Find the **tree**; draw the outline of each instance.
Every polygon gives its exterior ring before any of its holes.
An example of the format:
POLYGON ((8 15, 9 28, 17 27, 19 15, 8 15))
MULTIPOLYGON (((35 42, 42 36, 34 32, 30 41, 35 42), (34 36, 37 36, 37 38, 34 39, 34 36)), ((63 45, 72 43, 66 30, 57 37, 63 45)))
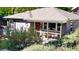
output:
POLYGON ((71 12, 72 7, 57 7, 57 8, 67 11, 71 12))
POLYGON ((33 10, 38 8, 40 7, 0 7, 0 16, 4 16, 13 14, 18 13, 25 12, 23 11, 33 10))

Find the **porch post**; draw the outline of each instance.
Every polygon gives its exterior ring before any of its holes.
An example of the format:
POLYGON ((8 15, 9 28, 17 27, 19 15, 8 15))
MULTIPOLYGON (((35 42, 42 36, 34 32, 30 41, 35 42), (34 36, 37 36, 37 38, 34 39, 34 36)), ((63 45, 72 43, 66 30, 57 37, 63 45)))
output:
POLYGON ((42 24, 42 30, 44 30, 44 21, 42 24))
POLYGON ((62 35, 62 24, 61 22, 60 31, 60 39, 62 35))
POLYGON ((47 23, 47 40, 48 38, 48 21, 47 23))
POLYGON ((57 32, 57 22, 56 25, 55 31, 57 32))

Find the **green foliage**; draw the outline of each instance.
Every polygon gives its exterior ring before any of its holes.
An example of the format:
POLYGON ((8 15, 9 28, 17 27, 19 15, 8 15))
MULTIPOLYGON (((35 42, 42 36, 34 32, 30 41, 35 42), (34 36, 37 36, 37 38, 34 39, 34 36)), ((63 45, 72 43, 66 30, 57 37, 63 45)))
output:
POLYGON ((72 7, 56 7, 62 9, 63 10, 71 12, 72 7))
POLYGON ((74 48, 68 47, 70 48, 66 47, 63 47, 63 51, 79 51, 79 45, 78 45, 74 48))
POLYGON ((79 41, 79 28, 78 28, 74 31, 76 32, 71 33, 73 34, 67 35, 64 37, 66 41, 66 42, 70 42, 79 41))
POLYGON ((51 45, 53 46, 45 46, 37 44, 33 44, 35 45, 31 45, 31 46, 24 49, 23 51, 53 51, 55 48, 55 46, 51 45))
POLYGON ((30 40, 32 40, 36 42, 37 44, 40 40, 39 32, 38 34, 35 30, 34 32, 34 28, 30 28, 28 32, 28 34, 27 38, 30 40))
POLYGON ((63 42, 62 39, 57 39, 56 41, 50 42, 48 43, 52 44, 56 47, 61 47, 63 42))
POLYGON ((71 33, 73 34, 67 35, 64 37, 63 38, 63 44, 66 44, 67 47, 67 45, 72 47, 72 45, 76 45, 79 44, 79 28, 78 28, 74 31, 76 32, 71 33))
POLYGON ((63 47, 54 48, 56 47, 54 45, 44 46, 39 44, 35 44, 33 45, 32 45, 29 47, 24 48, 22 51, 79 51, 79 45, 78 45, 74 48, 68 47, 70 48, 66 47, 61 46, 63 47))
POLYGON ((40 7, 0 7, 0 16, 12 15, 13 14, 22 12, 32 10, 39 8, 40 7))
POLYGON ((16 42, 12 40, 7 40, 3 39, 5 40, 0 40, 0 49, 12 49, 16 48, 16 42))
POLYGON ((39 38, 39 33, 33 31, 35 30, 32 28, 30 29, 29 29, 28 33, 27 31, 22 29, 20 30, 8 31, 9 33, 9 35, 7 34, 8 35, 7 38, 12 40, 16 41, 20 48, 22 43, 23 47, 25 46, 29 46, 35 43, 39 43, 40 37, 39 38), (11 32, 11 33, 10 34, 10 32, 11 32))
POLYGON ((15 40, 16 41, 22 41, 26 39, 28 34, 27 34, 26 30, 15 30, 15 32, 14 30, 8 38, 11 39, 15 40))
POLYGON ((10 30, 11 29, 7 27, 7 34, 6 32, 7 36, 5 36, 9 39, 11 39, 17 41, 23 41, 27 38, 28 34, 26 31, 27 30, 20 29, 22 30, 12 30, 14 31, 10 30))

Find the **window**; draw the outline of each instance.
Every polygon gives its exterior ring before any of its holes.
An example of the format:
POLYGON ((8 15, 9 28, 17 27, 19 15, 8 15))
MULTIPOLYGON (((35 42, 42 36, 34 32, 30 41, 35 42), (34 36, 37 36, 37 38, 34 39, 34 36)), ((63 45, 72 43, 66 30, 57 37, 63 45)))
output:
POLYGON ((44 23, 44 30, 47 30, 47 23, 44 23))
POLYGON ((49 30, 55 30, 56 24, 57 23, 49 23, 48 26, 49 30))
POLYGON ((61 24, 59 22, 57 25, 57 31, 60 31, 60 28, 61 24))

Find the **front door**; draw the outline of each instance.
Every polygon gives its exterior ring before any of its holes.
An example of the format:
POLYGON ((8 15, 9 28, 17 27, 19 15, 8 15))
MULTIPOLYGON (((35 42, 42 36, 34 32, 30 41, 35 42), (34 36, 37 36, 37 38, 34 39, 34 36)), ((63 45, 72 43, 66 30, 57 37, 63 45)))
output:
POLYGON ((36 31, 40 31, 41 27, 41 26, 40 22, 36 22, 35 25, 35 27, 36 31))

